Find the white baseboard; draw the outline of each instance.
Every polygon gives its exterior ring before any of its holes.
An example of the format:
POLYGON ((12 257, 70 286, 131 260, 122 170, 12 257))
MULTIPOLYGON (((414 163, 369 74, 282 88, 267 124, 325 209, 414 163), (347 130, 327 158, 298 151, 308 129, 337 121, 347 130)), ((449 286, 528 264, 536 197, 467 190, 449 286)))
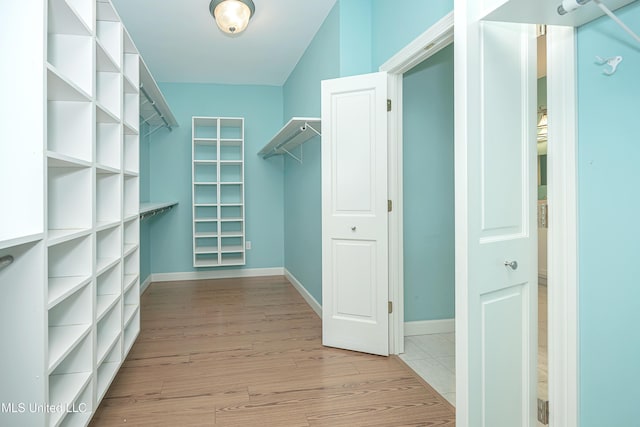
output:
POLYGON ((140 294, 142 295, 146 290, 148 288, 152 281, 152 276, 150 273, 140 286, 140 294))
POLYGON ((317 301, 304 287, 298 279, 285 268, 284 273, 285 277, 289 280, 294 287, 317 315, 322 319, 322 307, 317 301))
POLYGON ((226 270, 196 271, 192 272, 164 273, 156 273, 151 275, 151 282, 159 282, 182 281, 216 279, 249 277, 272 276, 280 276, 284 275, 284 269, 281 267, 276 267, 274 268, 240 269, 226 270))
POLYGON ((423 335, 441 333, 450 333, 455 332, 455 319, 444 319, 440 320, 416 321, 404 322, 404 332, 405 336, 423 335))

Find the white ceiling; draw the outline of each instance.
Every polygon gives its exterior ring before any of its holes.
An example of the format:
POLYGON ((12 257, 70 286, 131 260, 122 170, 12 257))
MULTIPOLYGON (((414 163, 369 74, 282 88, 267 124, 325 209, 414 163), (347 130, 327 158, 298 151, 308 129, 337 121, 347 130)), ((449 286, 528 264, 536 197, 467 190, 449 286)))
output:
POLYGON ((246 31, 236 36, 225 35, 217 27, 208 9, 210 0, 112 0, 128 31, 155 79, 161 82, 186 82, 232 84, 283 85, 333 6, 337 0, 254 0, 256 10, 246 31))

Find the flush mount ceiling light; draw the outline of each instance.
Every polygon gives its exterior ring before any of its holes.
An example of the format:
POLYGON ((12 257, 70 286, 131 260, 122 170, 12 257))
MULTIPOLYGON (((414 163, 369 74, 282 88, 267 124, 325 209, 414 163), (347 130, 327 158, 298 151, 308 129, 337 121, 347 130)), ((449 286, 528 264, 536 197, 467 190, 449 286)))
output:
POLYGON ((211 0, 209 7, 210 12, 215 19, 218 26, 223 32, 230 34, 238 34, 245 30, 251 17, 252 17, 255 11, 255 6, 252 0, 211 0))

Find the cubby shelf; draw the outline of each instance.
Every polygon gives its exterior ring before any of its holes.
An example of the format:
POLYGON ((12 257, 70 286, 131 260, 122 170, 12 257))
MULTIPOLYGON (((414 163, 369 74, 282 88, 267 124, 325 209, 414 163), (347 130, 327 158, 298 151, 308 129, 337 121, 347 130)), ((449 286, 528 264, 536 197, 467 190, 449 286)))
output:
POLYGON ((49 371, 53 371, 58 365, 90 331, 92 325, 88 324, 83 324, 79 325, 75 325, 57 326, 49 327, 48 336, 49 334, 49 371))
POLYGON ((139 308, 139 305, 133 304, 125 304, 124 309, 124 321, 125 327, 128 326, 131 321, 139 308))
POLYGON ((245 242, 244 227, 244 118, 192 117, 192 166, 193 216, 193 259, 194 267, 214 267, 222 265, 243 265, 245 261, 244 246, 245 242), (234 254, 232 258, 226 254, 234 254))
MULTIPOLYGON (((74 373, 53 375, 49 376, 49 398, 50 402, 57 402, 54 404, 69 404, 75 401, 79 396, 91 378, 91 372, 74 373)), ((51 413, 50 425, 54 426, 59 425, 66 413, 62 411, 51 413)))
POLYGON ((114 333, 107 339, 105 339, 102 346, 99 346, 97 356, 97 365, 100 366, 104 361, 109 354, 114 348, 118 342, 120 335, 119 333, 114 333))
MULTIPOLYGON (((87 405, 85 413, 41 411, 24 415, 23 425, 58 427, 86 426, 139 332, 140 309, 139 122, 141 58, 110 0, 47 0, 43 2, 11 1, 0 16, 0 32, 20 42, 6 44, 6 58, 12 58, 0 86, 9 96, 11 107, 4 114, 8 140, 17 142, 0 157, 0 175, 4 177, 21 176, 2 193, 7 206, 22 206, 4 215, 5 227, 0 230, 0 257, 11 255, 13 262, 0 273, 9 284, 3 297, 2 313, 19 327, 0 330, 0 340, 5 344, 0 376, 10 387, 0 391, 1 402, 30 402, 45 405, 72 405, 80 402, 87 405), (24 138, 25 129, 31 136, 24 138)), ((0 425, 8 419, 0 413, 0 425)))
POLYGON ((87 6, 87 2, 60 0, 49 0, 49 9, 48 22, 49 32, 56 33, 83 35, 90 36, 93 32, 93 8, 87 6))
POLYGON ((86 276, 55 277, 50 277, 48 281, 48 308, 50 309, 89 283, 91 279, 90 275, 86 276))
POLYGON ((124 291, 125 293, 135 285, 139 276, 138 274, 125 274, 124 279, 124 291))

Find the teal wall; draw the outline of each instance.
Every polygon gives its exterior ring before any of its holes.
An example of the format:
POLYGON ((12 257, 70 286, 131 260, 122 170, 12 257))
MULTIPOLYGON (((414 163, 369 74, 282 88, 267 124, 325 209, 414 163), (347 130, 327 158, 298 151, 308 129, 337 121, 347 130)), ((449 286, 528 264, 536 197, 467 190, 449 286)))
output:
POLYGON ((373 30, 372 35, 372 70, 376 70, 385 62, 410 42, 423 33, 436 22, 453 10, 453 0, 405 0, 401 1, 385 0, 371 0, 373 4, 372 23, 373 30))
MULTIPOLYGON (((284 180, 285 226, 284 230, 285 248, 285 268, 298 279, 312 296, 321 304, 321 201, 320 172, 320 138, 316 137, 301 146, 295 153, 303 158, 303 163, 299 163, 290 157, 285 155, 284 180)), ((339 5, 335 5, 283 87, 284 109, 284 120, 288 121, 292 117, 320 117, 320 80, 338 77, 340 73, 339 5)))
POLYGON ((372 41, 373 21, 372 19, 373 7, 371 0, 342 0, 337 3, 339 10, 340 20, 339 33, 340 43, 339 47, 340 57, 340 76, 349 76, 368 73, 372 71, 372 41))
POLYGON ((404 250, 404 285, 405 321, 426 320, 454 318, 455 311, 454 220, 454 74, 453 44, 404 74, 403 83, 403 150, 404 250))
MULTIPOLYGON (((640 144, 638 120, 640 109, 640 45, 624 32, 610 18, 601 18, 578 29, 578 131, 579 275, 580 405, 581 427, 638 425, 638 385, 640 378, 640 285, 640 264, 637 259, 640 252, 640 200, 638 196, 640 155, 640 144), (613 76, 602 75, 603 66, 595 64, 595 55, 605 57, 621 55, 624 59, 613 76)), ((615 12, 635 33, 640 33, 640 1, 615 12)))
POLYGON ((282 91, 280 87, 266 86, 242 86, 203 84, 159 83, 160 88, 180 125, 171 132, 160 131, 152 135, 149 150, 150 166, 150 199, 154 201, 178 201, 178 206, 166 213, 150 220, 151 271, 155 273, 195 271, 192 265, 191 123, 192 116, 245 117, 245 179, 246 239, 252 241, 253 248, 246 253, 246 268, 282 267, 284 255, 283 238, 283 219, 284 213, 282 159, 264 161, 256 154, 282 125, 282 91))
MULTIPOLYGON (((453 7, 453 0, 409 1, 412 11, 408 18, 398 9, 398 3, 390 0, 339 0, 327 18, 284 86, 284 121, 295 116, 320 116, 320 82, 325 79, 377 71, 378 66, 448 13, 453 7)), ((320 143, 318 137, 300 147, 305 161, 301 164, 289 157, 285 158, 284 177, 285 220, 285 266, 303 285, 318 302, 322 302, 321 287, 321 196, 320 173, 320 143)), ((453 287, 447 290, 442 284, 435 292, 428 294, 429 290, 414 286, 412 292, 422 295, 422 302, 434 298, 423 306, 416 302, 405 310, 407 320, 423 320, 453 317, 453 287)), ((405 246, 405 251, 419 253, 424 247, 405 246)), ((433 125, 448 123, 440 117, 433 119, 433 125)), ((452 93, 444 104, 449 105, 453 100, 452 93)), ((449 123, 453 120, 453 110, 450 109, 449 123)), ((430 108, 425 102, 425 117, 430 108)), ((438 275, 438 281, 445 277, 444 273, 438 275)), ((446 86, 436 90, 446 91, 446 86)))

